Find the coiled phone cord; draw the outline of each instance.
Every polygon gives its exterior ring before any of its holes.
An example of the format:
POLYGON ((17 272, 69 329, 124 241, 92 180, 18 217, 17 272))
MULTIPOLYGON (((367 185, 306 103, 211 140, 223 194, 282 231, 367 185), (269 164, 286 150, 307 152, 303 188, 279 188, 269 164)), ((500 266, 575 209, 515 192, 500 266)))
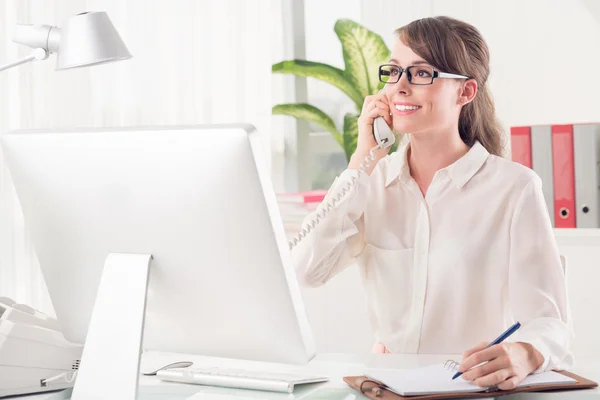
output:
MULTIPOLYGON (((321 211, 317 213, 315 217, 304 227, 301 230, 298 234, 289 241, 289 248, 291 249, 295 246, 302 240, 318 225, 320 221, 326 217, 330 210, 334 208, 357 183, 359 177, 353 176, 351 179, 331 201, 323 206, 321 211)), ((370 151, 364 162, 360 164, 359 174, 366 173, 367 169, 372 165, 370 163, 376 159, 375 151, 380 148, 386 148, 385 143, 388 139, 384 139, 384 143, 374 146, 370 151)))

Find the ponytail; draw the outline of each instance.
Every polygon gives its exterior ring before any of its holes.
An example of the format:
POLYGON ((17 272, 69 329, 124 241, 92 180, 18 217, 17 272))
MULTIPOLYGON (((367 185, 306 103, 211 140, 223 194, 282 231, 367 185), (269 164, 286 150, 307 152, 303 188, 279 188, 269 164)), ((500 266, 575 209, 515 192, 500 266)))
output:
POLYGON ((502 126, 495 116, 495 106, 487 85, 483 85, 478 91, 472 102, 464 106, 460 113, 459 122, 459 130, 460 136, 464 143, 471 147, 477 139, 486 149, 489 153, 500 157, 504 156, 505 136, 502 126))

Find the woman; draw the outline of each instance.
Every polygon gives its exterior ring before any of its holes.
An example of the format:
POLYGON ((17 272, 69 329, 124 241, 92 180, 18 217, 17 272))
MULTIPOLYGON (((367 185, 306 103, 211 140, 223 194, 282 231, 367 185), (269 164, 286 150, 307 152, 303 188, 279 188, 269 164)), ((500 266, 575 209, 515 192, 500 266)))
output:
POLYGON ((398 39, 393 49, 389 65, 380 67, 380 78, 387 83, 383 92, 366 98, 359 121, 358 145, 347 170, 336 179, 323 203, 329 203, 355 179, 357 183, 293 250, 297 274, 303 285, 321 286, 350 264, 358 263, 364 284, 369 315, 377 340, 374 350, 379 352, 456 354, 464 351, 459 371, 465 372, 462 377, 478 385, 512 389, 529 374, 552 369, 569 369, 573 363, 570 347, 572 333, 567 302, 565 278, 541 188, 541 180, 532 170, 501 157, 504 134, 495 116, 493 102, 488 90, 489 55, 487 46, 477 28, 446 16, 417 20, 397 30, 398 39), (389 156, 389 148, 376 150, 374 160, 364 173, 359 171, 370 150, 377 145, 373 136, 373 119, 380 116, 397 132, 410 132, 410 142, 389 156), (482 349, 517 320, 523 326, 506 341, 486 349, 482 349))

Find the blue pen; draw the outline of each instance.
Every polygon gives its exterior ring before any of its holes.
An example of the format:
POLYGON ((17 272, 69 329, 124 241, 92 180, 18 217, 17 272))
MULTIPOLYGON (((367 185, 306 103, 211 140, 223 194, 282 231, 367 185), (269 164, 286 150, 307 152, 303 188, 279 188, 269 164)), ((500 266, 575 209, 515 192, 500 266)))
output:
MULTIPOLYGON (((503 333, 496 339, 483 349, 486 349, 492 346, 500 343, 506 339, 522 326, 519 324, 521 323, 517 322, 507 330, 503 333)), ((457 372, 452 379, 453 380, 462 375, 463 373, 461 372, 457 372)))

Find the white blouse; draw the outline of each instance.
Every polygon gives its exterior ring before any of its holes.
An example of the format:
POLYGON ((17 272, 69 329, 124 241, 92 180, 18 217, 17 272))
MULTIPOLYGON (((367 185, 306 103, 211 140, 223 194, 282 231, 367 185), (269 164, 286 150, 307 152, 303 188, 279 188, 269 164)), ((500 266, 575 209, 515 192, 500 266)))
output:
MULTIPOLYGON (((541 187, 541 180, 533 170, 489 153, 478 141, 468 153, 451 165, 436 172, 424 198, 409 171, 406 155, 409 144, 379 161, 371 175, 348 169, 336 179, 316 213, 345 187, 353 176, 358 178, 357 184, 292 251, 298 278, 302 284, 315 287, 324 284, 349 265, 358 263, 366 295, 368 315, 377 340, 393 353, 418 353, 459 354, 482 341, 492 341, 517 320, 523 326, 506 341, 531 343, 544 357, 544 362, 537 372, 553 369, 571 369, 574 362, 570 349, 573 333, 567 299, 565 277, 541 187)), ((314 217, 314 212, 305 219, 303 226, 314 217)))

